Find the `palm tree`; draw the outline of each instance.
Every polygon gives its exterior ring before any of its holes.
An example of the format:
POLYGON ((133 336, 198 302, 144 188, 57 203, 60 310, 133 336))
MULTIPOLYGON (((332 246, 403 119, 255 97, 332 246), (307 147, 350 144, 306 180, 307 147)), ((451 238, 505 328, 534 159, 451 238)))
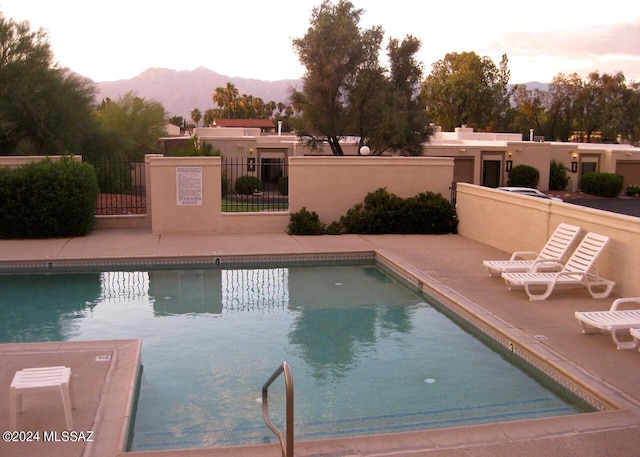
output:
POLYGON ((223 89, 227 106, 227 117, 231 119, 231 111, 234 111, 234 118, 237 108, 236 104, 239 92, 233 83, 227 81, 226 87, 223 89))
POLYGON ((196 108, 191 111, 191 118, 197 128, 199 122, 202 118, 202 114, 200 110, 196 108))
POLYGON ((212 95, 212 99, 214 103, 218 105, 221 109, 225 107, 226 103, 226 99, 225 88, 223 87, 218 87, 212 95))

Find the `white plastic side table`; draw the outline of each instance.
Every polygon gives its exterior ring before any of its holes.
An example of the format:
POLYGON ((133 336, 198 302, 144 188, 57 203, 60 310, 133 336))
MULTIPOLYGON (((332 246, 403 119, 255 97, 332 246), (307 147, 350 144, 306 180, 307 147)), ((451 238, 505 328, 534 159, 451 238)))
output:
POLYGON ((30 392, 55 391, 60 392, 62 398, 65 415, 67 429, 71 431, 73 424, 71 409, 75 408, 73 395, 71 387, 71 369, 63 366, 58 366, 54 367, 30 368, 16 372, 10 387, 10 430, 16 430, 16 415, 24 411, 24 406, 23 395, 30 392))

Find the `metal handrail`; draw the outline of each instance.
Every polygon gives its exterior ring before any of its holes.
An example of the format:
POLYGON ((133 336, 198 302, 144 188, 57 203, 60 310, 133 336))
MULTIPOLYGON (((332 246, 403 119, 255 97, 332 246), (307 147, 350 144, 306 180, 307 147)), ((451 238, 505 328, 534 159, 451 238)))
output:
POLYGON ((278 438, 282 449, 282 457, 293 457, 294 453, 294 397, 293 380, 289 364, 285 361, 280 365, 263 386, 262 391, 262 409, 264 421, 268 428, 271 429, 278 438), (284 372, 286 395, 286 444, 282 433, 270 420, 268 412, 268 387, 284 372))

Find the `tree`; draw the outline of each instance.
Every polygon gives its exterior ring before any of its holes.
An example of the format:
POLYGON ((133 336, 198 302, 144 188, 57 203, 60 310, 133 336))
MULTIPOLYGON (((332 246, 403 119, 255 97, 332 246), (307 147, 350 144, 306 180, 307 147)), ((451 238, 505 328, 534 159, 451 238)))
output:
POLYGON ((360 68, 366 63, 367 49, 378 46, 382 39, 382 31, 378 26, 363 32, 358 26, 363 10, 354 8, 351 2, 340 0, 335 6, 326 0, 319 7, 315 7, 312 12, 311 26, 304 37, 293 40, 294 47, 302 64, 306 67, 302 92, 293 92, 292 101, 302 107, 303 114, 301 135, 306 137, 315 144, 325 142, 329 144, 334 155, 344 155, 339 140, 348 133, 351 117, 348 101, 360 68))
POLYGON ((161 104, 155 101, 148 101, 129 92, 116 101, 104 100, 98 108, 96 115, 105 130, 120 142, 118 150, 125 156, 133 160, 139 160, 147 153, 154 152, 157 148, 157 140, 165 134, 163 123, 165 112, 161 104))
POLYGON ((429 117, 445 129, 451 130, 461 125, 469 125, 481 130, 498 130, 504 123, 509 105, 509 95, 507 91, 509 76, 507 56, 503 55, 499 69, 489 57, 481 57, 472 52, 455 53, 449 53, 441 60, 433 64, 431 73, 427 77, 422 88, 422 94, 429 117))
POLYGON ((432 133, 432 129, 429 127, 423 107, 422 101, 414 96, 419 90, 422 79, 422 66, 416 61, 415 57, 421 46, 420 40, 410 35, 400 42, 396 39, 391 39, 387 48, 390 65, 391 114, 389 130, 392 135, 389 147, 406 155, 423 155, 423 144, 432 133))
POLYGON ((191 118, 197 128, 198 124, 202 118, 203 117, 201 111, 198 109, 196 108, 192 110, 190 114, 191 118))
POLYGON ((185 125, 185 121, 184 117, 179 115, 177 115, 169 117, 168 122, 173 125, 178 127, 182 127, 185 125))
POLYGON ((293 41, 301 63, 306 67, 302 91, 294 91, 291 98, 293 109, 301 113, 301 117, 292 119, 300 136, 313 146, 328 143, 334 155, 344 155, 339 141, 346 136, 358 136, 360 146, 367 144, 375 155, 390 150, 403 154, 414 155, 422 153, 422 142, 428 138, 428 129, 417 98, 418 88, 422 75, 422 69, 414 57, 420 47, 420 41, 408 35, 402 42, 392 39, 387 48, 391 69, 384 69, 379 62, 379 54, 384 32, 378 25, 362 31, 359 24, 363 10, 354 8, 351 2, 342 0, 335 5, 326 0, 312 11, 311 25, 304 36, 293 41))
POLYGON ((562 141, 567 141, 571 135, 572 130, 576 130, 574 122, 575 118, 577 94, 581 88, 582 84, 581 78, 575 73, 571 75, 567 75, 559 73, 553 80, 549 87, 549 94, 548 103, 546 107, 548 121, 547 126, 547 130, 551 139, 562 141))
POLYGON ((81 154, 86 143, 84 138, 91 135, 94 126, 91 121, 92 106, 95 89, 91 82, 55 66, 47 35, 42 29, 31 31, 28 21, 18 23, 0 14, 0 154, 33 154, 38 155, 81 154))
POLYGON ((512 95, 512 99, 515 109, 515 118, 512 122, 513 130, 521 132, 525 137, 531 128, 545 136, 546 134, 544 130, 546 118, 545 103, 548 97, 548 93, 539 89, 529 90, 526 85, 516 85, 513 90, 512 95))
POLYGON ((225 87, 217 87, 212 95, 213 102, 218 105, 222 113, 226 112, 226 118, 235 118, 235 114, 238 108, 238 98, 239 92, 233 83, 227 82, 225 87))
POLYGON ((512 98, 515 113, 512 123, 512 129, 526 133, 526 129, 533 127, 547 138, 558 141, 571 141, 591 142, 595 141, 610 142, 624 141, 633 142, 640 138, 638 126, 640 119, 640 83, 626 83, 623 72, 612 74, 593 72, 585 79, 576 74, 567 75, 560 73, 554 78, 547 91, 538 90, 530 91, 524 86, 516 86, 512 98), (598 131, 598 136, 593 135, 598 131))
MULTIPOLYGON (((627 137, 630 130, 630 120, 634 119, 632 112, 628 111, 625 107, 630 89, 625 84, 625 78, 623 73, 619 72, 614 75, 605 73, 601 75, 597 72, 589 74, 585 89, 596 106, 591 110, 584 113, 590 115, 589 129, 587 133, 587 142, 591 142, 591 133, 599 129, 601 133, 601 140, 605 142, 616 142, 618 135, 627 137)), ((638 113, 634 118, 637 122, 638 113)))

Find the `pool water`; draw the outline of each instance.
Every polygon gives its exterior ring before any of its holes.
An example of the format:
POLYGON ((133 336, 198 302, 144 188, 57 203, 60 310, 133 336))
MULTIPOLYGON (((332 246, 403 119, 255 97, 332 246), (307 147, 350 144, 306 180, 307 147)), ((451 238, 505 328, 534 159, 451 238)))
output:
MULTIPOLYGON (((586 409, 516 367, 508 354, 496 354, 481 338, 460 327, 441 313, 430 298, 416 293, 372 265, 244 269, 196 269, 0 275, 0 342, 20 342, 141 338, 143 371, 130 450, 145 450, 254 444, 278 441, 263 423, 260 400, 262 385, 284 360, 291 365, 295 389, 295 440, 364 435, 574 414, 586 409)), ((284 424, 284 383, 281 377, 269 390, 271 417, 277 425, 284 424)))

